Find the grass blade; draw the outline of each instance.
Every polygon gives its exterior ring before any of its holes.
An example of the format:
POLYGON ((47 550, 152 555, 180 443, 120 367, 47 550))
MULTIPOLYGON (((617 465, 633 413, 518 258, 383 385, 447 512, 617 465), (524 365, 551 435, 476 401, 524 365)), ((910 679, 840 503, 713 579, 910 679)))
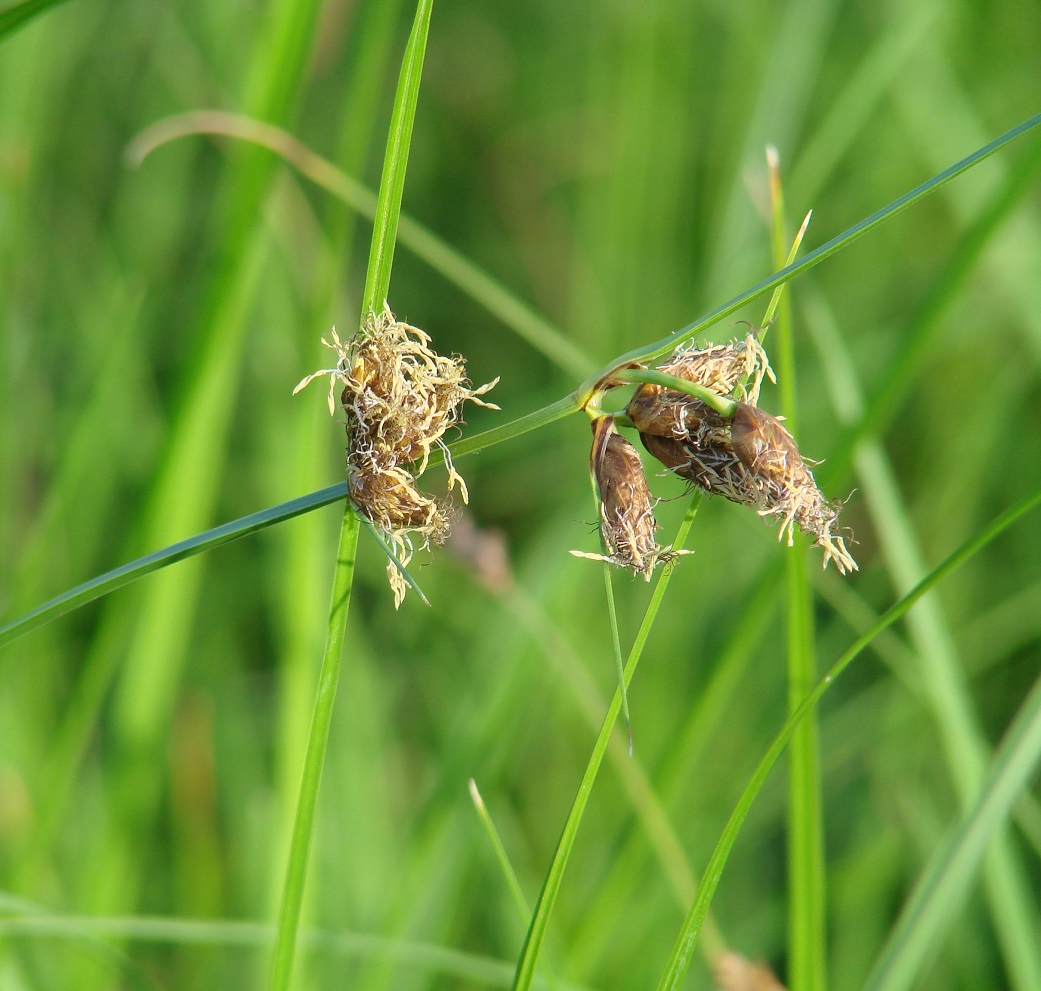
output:
POLYGON ((221 525, 143 556, 82 583, 0 627, 0 648, 38 628, 147 575, 178 562, 343 499, 347 493, 345 483, 340 483, 221 525))
MULTIPOLYGON (((360 518, 349 500, 344 511, 332 588, 327 638, 307 746, 278 918, 278 933, 274 954, 270 986, 273 991, 285 991, 291 983, 317 802, 338 682, 354 573, 360 518)), ((433 0, 420 0, 403 60, 391 120, 377 206, 360 321, 382 308, 388 292, 393 261, 395 238, 433 0)))
POLYGON ((666 354, 682 343, 735 312, 748 303, 814 267, 821 262, 985 160, 1041 123, 1041 114, 1036 114, 931 178, 920 184, 806 255, 801 261, 784 267, 735 297, 660 341, 627 352, 592 376, 576 393, 584 401, 594 391, 598 382, 615 367, 634 361, 645 362, 666 354))
POLYGON ((15 31, 40 14, 51 8, 66 2, 68 0, 22 0, 24 1, 0 12, 0 40, 15 31))
POLYGON ((1041 682, 1039 678, 1026 699, 995 756, 977 799, 944 844, 935 851, 904 908, 865 986, 865 991, 902 991, 911 987, 930 951, 962 904, 966 892, 977 879, 982 862, 992 839, 1008 821, 1013 803, 1029 783, 1041 757, 1041 682))
POLYGON ((394 105, 374 221, 374 228, 363 298, 363 317, 369 312, 378 312, 387 298, 391 272, 408 156, 427 41, 432 0, 421 0, 405 54, 394 105))
POLYGON ((682 926, 669 961, 658 985, 658 991, 680 991, 713 897, 738 834, 751 807, 770 771, 788 744, 799 723, 816 705, 833 682, 872 641, 879 634, 904 615, 931 589, 1018 520, 1041 504, 1041 489, 1038 489, 1006 511, 947 558, 906 595, 891 607, 840 657, 789 717, 758 765, 731 814, 706 867, 694 901, 682 926))
MULTIPOLYGON (((397 245, 408 249, 468 295, 564 372, 574 376, 585 376, 593 370, 593 361, 566 336, 494 278, 409 215, 402 213, 398 221, 397 245)), ((137 166, 158 147, 177 138, 204 133, 239 138, 265 147, 279 155, 303 175, 363 216, 375 218, 377 197, 371 190, 311 150, 286 131, 265 122, 222 111, 203 111, 178 115, 161 121, 142 132, 128 146, 127 159, 137 166)))
MULTIPOLYGON (((790 747, 787 850, 789 887, 788 950, 788 984, 800 991, 821 991, 825 986, 825 875, 819 721, 815 709, 795 728, 790 747)), ((805 540, 798 540, 793 553, 785 554, 788 714, 794 711, 812 688, 817 676, 812 600, 806 569, 805 540)), ((770 303, 777 311, 778 365, 781 408, 791 432, 798 434, 796 362, 790 293, 776 294, 770 303)), ((768 147, 769 184, 772 207, 772 257, 777 268, 791 263, 806 227, 805 221, 790 252, 786 253, 784 199, 777 151, 768 147)))
MULTIPOLYGON (((527 991, 534 981, 537 962, 548 925, 582 818, 622 704, 622 691, 631 681, 671 578, 671 569, 664 569, 660 575, 631 650, 624 671, 623 683, 616 691, 606 714, 540 892, 518 963, 512 991, 527 991)), ((682 548, 703 498, 696 494, 672 544, 675 549, 682 548)))

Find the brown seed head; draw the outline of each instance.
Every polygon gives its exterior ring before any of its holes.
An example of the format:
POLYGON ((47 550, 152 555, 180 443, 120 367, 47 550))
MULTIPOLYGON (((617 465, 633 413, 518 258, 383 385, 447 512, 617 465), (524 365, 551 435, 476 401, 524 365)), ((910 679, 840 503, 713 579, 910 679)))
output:
POLYGON ((832 559, 843 574, 857 567, 842 538, 832 533, 841 504, 828 502, 820 492, 792 436, 778 420, 756 407, 763 379, 774 377, 758 339, 751 333, 743 341, 678 351, 659 369, 707 388, 723 396, 740 398, 733 419, 727 419, 699 399, 671 389, 646 384, 638 387, 626 410, 648 451, 671 470, 712 494, 755 509, 764 517, 781 520, 781 537, 786 533, 791 544, 794 526, 814 536, 824 551, 825 566, 832 559))
POLYGON ((670 560, 675 554, 658 545, 654 536, 657 526, 653 513, 653 504, 639 455, 631 443, 619 434, 611 416, 600 416, 592 422, 593 442, 590 459, 591 472, 595 480, 599 499, 601 532, 606 554, 600 555, 571 551, 574 555, 602 560, 631 570, 649 581, 654 567, 659 562, 670 560))
POLYGON ((846 548, 843 538, 832 533, 842 504, 827 501, 821 493, 792 436, 777 418, 749 404, 738 403, 731 426, 732 449, 748 472, 748 490, 752 498, 750 502, 764 518, 781 519, 779 538, 787 534, 791 546, 795 527, 815 537, 815 542, 824 550, 824 566, 832 559, 842 574, 859 568, 846 548))
MULTIPOLYGON (((690 347, 676 351, 658 370, 701 386, 725 397, 734 396, 756 404, 764 377, 774 378, 764 350, 754 334, 749 333, 744 340, 698 348, 690 347)), ((723 418, 704 402, 681 392, 646 383, 637 388, 626 412, 639 431, 663 437, 697 438, 703 447, 712 444, 712 435, 725 429, 723 418)))
MULTIPOLYGON (((387 537, 403 565, 412 557, 414 535, 423 547, 443 541, 450 530, 449 510, 419 490, 415 477, 425 471, 432 448, 441 449, 449 475, 449 490, 458 482, 464 503, 468 497, 464 479, 456 472, 443 437, 449 428, 461 423, 461 409, 465 400, 495 409, 499 408, 479 398, 497 383, 498 379, 474 390, 466 378, 464 361, 458 356, 444 357, 429 348, 430 337, 419 329, 396 320, 388 306, 379 314, 371 314, 358 334, 343 343, 333 330, 331 342, 322 342, 340 356, 336 367, 312 373, 297 385, 294 394, 315 379, 326 375, 330 377, 329 400, 330 412, 336 414, 336 391, 340 386, 339 405, 346 415, 348 494, 360 512, 387 537)), ((408 586, 393 563, 387 569, 398 606, 408 586)))

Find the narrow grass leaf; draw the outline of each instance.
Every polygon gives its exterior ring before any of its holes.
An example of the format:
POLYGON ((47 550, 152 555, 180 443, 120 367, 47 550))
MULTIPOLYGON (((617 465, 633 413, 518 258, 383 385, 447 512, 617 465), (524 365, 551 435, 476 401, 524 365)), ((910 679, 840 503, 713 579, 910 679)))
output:
POLYGON ((712 900, 733 846, 751 807, 770 771, 784 750, 799 723, 816 705, 833 682, 878 635, 903 616, 921 597, 1022 517, 1041 504, 1040 488, 1006 511, 947 558, 907 594, 891 607, 841 656, 787 720, 756 768, 728 820, 705 869, 697 893, 682 927, 658 986, 658 991, 677 991, 681 988, 712 900))
MULTIPOLYGON (((333 579, 327 639, 304 761, 304 765, 278 919, 278 929, 270 986, 273 991, 285 991, 290 985, 294 961, 320 785, 338 682, 355 566, 360 517, 350 502, 346 503, 333 579)), ((388 295, 397 227, 433 0, 420 0, 404 55, 392 113, 378 200, 361 314, 359 324, 363 324, 370 313, 381 311, 388 295)))
MULTIPOLYGON (((6 898, 0 905, 0 935, 8 939, 33 939, 63 944, 76 939, 91 942, 91 951, 113 952, 108 941, 139 942, 177 947, 198 946, 220 949, 266 947, 275 939, 275 928, 263 923, 223 919, 192 919, 150 916, 72 916, 46 912, 33 905, 16 905, 6 898)), ((300 944, 326 957, 344 960, 371 960, 398 964, 420 972, 481 986, 509 988, 513 970, 508 962, 428 943, 382 937, 374 934, 301 928, 300 944)), ((537 980, 534 987, 555 991, 590 991, 587 987, 563 980, 537 980)), ((154 982, 142 986, 154 988, 154 982)))
POLYGON ((526 923, 530 917, 531 911, 504 845, 485 804, 474 779, 470 778, 468 785, 473 805, 489 839, 510 893, 522 921, 526 923))
POLYGON ((393 108, 384 165, 376 207, 372 242, 363 298, 363 319, 368 312, 379 312, 387 299, 410 143, 418 98, 433 0, 421 0, 406 49, 393 108))
MULTIPOLYGON (((608 709, 563 829, 536 904, 518 962, 512 991, 526 991, 533 985, 536 967, 550 918, 582 819, 621 707, 622 689, 620 684, 608 709)), ((672 569, 666 568, 660 574, 628 657, 624 671, 623 684, 627 687, 634 674, 671 578, 672 569)), ((699 492, 694 497, 671 545, 678 550, 683 547, 703 498, 699 492)))
MULTIPOLYGON (((591 359, 558 329, 524 303, 500 282, 449 245, 436 234, 403 212, 398 221, 397 245, 408 249, 499 319, 519 337, 566 373, 580 377, 588 375, 595 367, 591 359)), ((253 142, 274 151, 307 178, 360 214, 371 219, 375 217, 377 197, 372 191, 303 144, 285 130, 259 120, 221 111, 199 111, 174 116, 158 122, 139 134, 127 147, 127 159, 137 166, 156 148, 176 138, 204 133, 223 135, 253 142)))
POLYGON ((334 485, 221 525, 136 559, 74 587, 25 614, 0 627, 0 648, 24 635, 105 595, 163 568, 311 511, 344 499, 346 494, 345 482, 334 485))
POLYGON ((69 0, 23 0, 23 2, 7 8, 0 12, 0 40, 23 26, 38 15, 53 7, 57 6, 69 0))
POLYGON ((582 385, 577 394, 583 402, 594 392, 600 379, 614 368, 631 361, 646 362, 669 352, 689 338, 694 337, 755 299, 805 272, 977 165, 1041 123, 1041 114, 1036 114, 936 175, 917 186, 809 253, 799 262, 786 266, 662 340, 630 351, 605 366, 582 385))
POLYGON ((419 597, 425 605, 430 606, 431 604, 428 598, 415 581, 378 529, 362 516, 361 521, 373 538, 381 548, 407 584, 419 597))
POLYGON ((905 991, 914 985, 930 952, 964 902, 965 895, 978 878, 982 861, 993 837, 1008 822, 1013 804, 1029 784, 1041 758, 1041 682, 1039 678, 1024 702, 994 757, 977 799, 945 842, 934 853, 916 885, 864 987, 864 991, 905 991))

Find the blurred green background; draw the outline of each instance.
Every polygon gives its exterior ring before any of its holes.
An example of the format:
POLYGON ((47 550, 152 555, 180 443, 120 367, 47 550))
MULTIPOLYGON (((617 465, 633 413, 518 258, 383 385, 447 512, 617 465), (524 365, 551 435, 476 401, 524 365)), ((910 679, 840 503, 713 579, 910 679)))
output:
MULTIPOLYGON (((343 437, 318 386, 292 398, 294 383, 329 360, 320 335, 356 327, 370 225, 285 165, 230 138, 182 137, 131 168, 126 147, 148 125, 185 110, 222 109, 269 119, 370 186, 378 181, 394 84, 413 9, 397 0, 322 3, 71 0, 0 43, 0 617, 7 621, 81 581, 199 531, 342 480, 343 437)), ((804 248, 817 246, 1040 109, 1041 4, 1007 0, 990 3, 662 0, 641 3, 441 2, 435 6, 403 208, 557 328, 584 357, 562 368, 405 248, 398 248, 390 305, 444 351, 465 354, 475 384, 500 376, 499 413, 471 408, 468 433, 489 428, 561 398, 612 357, 669 334, 770 273, 764 146, 778 147, 790 217, 815 210, 804 248)), ((176 566, 34 632, 0 654, 0 988, 254 988, 264 981, 270 951, 256 927, 273 919, 324 631, 340 508, 331 506, 176 566)), ((300 988, 477 988, 507 985, 525 928, 466 789, 475 778, 530 902, 534 900, 616 679, 601 574, 567 550, 595 550, 585 417, 572 417, 457 463, 470 484, 472 539, 416 559, 429 610, 412 595, 395 614, 379 549, 364 535, 308 889, 306 925, 327 935, 300 954, 300 988)), ((846 497, 861 573, 844 581, 808 554, 822 667, 929 568, 1041 480, 1041 138, 1032 134, 792 284, 798 362, 798 437, 829 497, 846 497), (855 459, 846 456, 848 427, 878 397, 879 410, 855 459)), ((751 770, 785 717, 782 545, 754 515, 716 499, 703 507, 630 695, 637 753, 628 761, 620 738, 593 796, 550 929, 546 960, 556 978, 593 988, 651 987, 662 970, 702 866, 751 770)), ((1032 515, 967 565, 836 684, 822 707, 830 981, 838 989, 862 983, 919 869, 959 809, 957 732, 982 749, 997 742, 1037 673, 1041 632, 1041 520, 1032 515)), ((713 906, 728 944, 785 972, 785 770, 778 768, 745 826, 713 906)), ((1009 988, 1002 928, 978 888, 918 988, 1009 988)), ((1036 934, 1041 817, 1026 803, 1011 843, 1036 934)), ((624 644, 635 634, 650 587, 622 575, 614 580, 624 644)), ((677 479, 653 478, 665 543, 687 506, 677 479)), ((689 986, 713 986, 700 961, 689 986)), ((744 334, 728 321, 712 339, 744 334)), ((756 324, 765 300, 740 316, 756 324)))

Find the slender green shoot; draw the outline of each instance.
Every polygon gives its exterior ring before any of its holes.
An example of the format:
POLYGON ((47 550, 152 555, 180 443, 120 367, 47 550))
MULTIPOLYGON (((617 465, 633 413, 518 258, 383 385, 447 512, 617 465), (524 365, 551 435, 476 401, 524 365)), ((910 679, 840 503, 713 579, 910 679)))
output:
POLYGON ((875 638, 908 612, 925 594, 1029 512, 1041 505, 1041 489, 1037 489, 1007 510, 951 554, 908 593, 891 607, 845 651, 788 718, 764 755, 741 795, 710 857, 694 900, 681 928, 669 960, 658 986, 658 991, 677 991, 681 988, 711 903, 737 836, 767 776, 786 747, 799 723, 817 704, 834 681, 875 638))
POLYGON ((361 516, 362 522, 367 530, 383 551, 407 584, 418 596, 425 605, 430 606, 430 601, 378 529, 370 522, 361 516))
MULTIPOLYGON (((297 942, 309 855, 319 791, 338 681, 356 558, 360 517, 349 500, 345 507, 334 574, 326 645, 308 740, 280 908, 271 982, 271 991, 286 991, 290 984, 297 942)), ((377 206, 360 322, 382 309, 388 292, 393 261, 395 238, 431 14, 432 0, 420 0, 414 24, 406 47, 393 108, 377 206)))
MULTIPOLYGON (((624 665, 622 658, 616 603, 613 593, 613 583, 611 571, 613 566, 604 561, 602 568, 604 579, 612 643, 612 650, 616 664, 623 720, 626 732, 628 753, 631 758, 633 751, 633 741, 624 665)), ((602 548, 607 552, 606 544, 602 548)))
POLYGON ((637 384, 643 383, 655 385, 692 396, 709 406, 723 417, 729 419, 733 417, 736 406, 735 402, 710 389, 679 377, 656 369, 626 369, 618 372, 616 378, 623 382, 637 384))
MULTIPOLYGON (((788 984, 803 991, 824 991, 826 963, 823 821, 818 723, 816 709, 803 720, 793 734, 790 750, 787 841, 789 892, 788 947, 788 984)), ((817 675, 812 602, 806 571, 805 541, 800 540, 785 558, 787 667, 789 712, 793 712, 812 687, 817 675)), ((771 299, 776 315, 781 408, 790 430, 797 432, 797 389, 794 333, 789 294, 771 299)), ((778 155, 771 146, 767 151, 772 218, 771 245, 775 265, 791 264, 809 218, 808 213, 789 255, 785 256, 785 207, 778 155)))
POLYGON ((472 778, 467 782, 474 807, 484 827, 522 922, 526 923, 530 917, 531 910, 503 843, 480 793, 476 781, 472 778))
POLYGON ((6 624, 0 628, 0 648, 28 633, 83 606, 163 568, 280 523, 344 499, 347 486, 342 482, 226 523, 138 558, 78 585, 6 624))
MULTIPOLYGON (((550 918, 582 819, 621 707, 622 689, 620 684, 608 709, 570 810, 541 889, 518 962, 512 991, 526 991, 533 985, 536 967, 550 918)), ((627 687, 634 675, 671 578, 672 568, 665 568, 660 574, 631 649, 624 670, 622 684, 627 687)), ((683 547, 704 496, 696 492, 671 544, 676 550, 683 547)))
POLYGON ((344 634, 334 632, 345 630, 351 595, 359 529, 359 515, 349 506, 341 529, 330 606, 330 634, 327 639, 304 760, 303 770, 279 912, 270 986, 273 991, 285 991, 290 985, 298 938, 310 849, 322 772, 339 677, 344 634))

